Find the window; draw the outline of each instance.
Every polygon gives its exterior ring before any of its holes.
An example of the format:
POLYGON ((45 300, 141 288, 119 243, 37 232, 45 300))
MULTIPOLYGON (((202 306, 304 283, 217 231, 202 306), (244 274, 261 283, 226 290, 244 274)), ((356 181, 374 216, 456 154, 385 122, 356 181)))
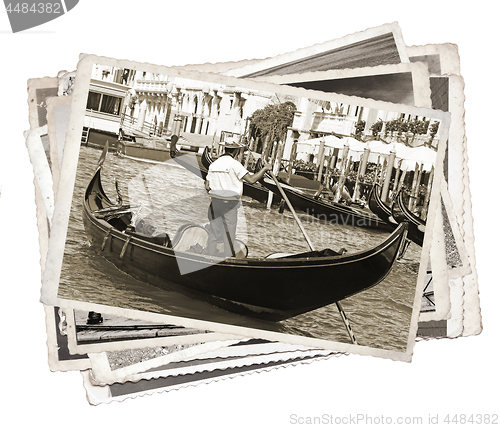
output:
POLYGON ((99 109, 101 94, 96 93, 92 92, 89 92, 89 94, 87 102, 87 106, 86 108, 90 110, 97 110, 99 109))
POLYGON ((97 111, 104 113, 115 115, 120 115, 121 106, 123 99, 118 97, 112 96, 90 91, 87 102, 87 109, 97 111))

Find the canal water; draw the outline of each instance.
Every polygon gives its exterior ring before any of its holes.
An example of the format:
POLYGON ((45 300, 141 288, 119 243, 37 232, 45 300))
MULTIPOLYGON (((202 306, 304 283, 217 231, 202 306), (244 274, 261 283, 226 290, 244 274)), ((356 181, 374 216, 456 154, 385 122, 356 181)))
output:
MULTIPOLYGON (((82 223, 82 204, 85 188, 94 173, 101 151, 83 146, 80 153, 58 296, 62 298, 203 320, 349 343, 349 338, 335 304, 279 322, 269 322, 234 314, 200 301, 185 296, 174 290, 164 290, 136 280, 118 269, 102 257, 89 243, 82 223)), ((155 233, 167 232, 171 238, 180 226, 189 223, 203 225, 207 223, 208 200, 202 179, 175 163, 156 164, 121 157, 108 153, 102 173, 103 186, 110 199, 116 198, 115 180, 126 203, 140 207, 139 216, 155 228, 155 233)), ((391 350, 405 351, 415 293, 421 248, 411 243, 402 260, 396 263, 392 271, 383 282, 373 288, 341 301, 359 345, 391 350)), ((264 205, 244 196, 239 213, 237 237, 246 243, 250 257, 267 255, 275 252, 294 253, 308 251, 307 242, 289 211, 279 214, 275 206, 269 210, 264 205)), ((299 216, 315 248, 347 249, 351 253, 364 250, 379 244, 389 236, 389 232, 342 225, 333 225, 299 212, 299 216)))

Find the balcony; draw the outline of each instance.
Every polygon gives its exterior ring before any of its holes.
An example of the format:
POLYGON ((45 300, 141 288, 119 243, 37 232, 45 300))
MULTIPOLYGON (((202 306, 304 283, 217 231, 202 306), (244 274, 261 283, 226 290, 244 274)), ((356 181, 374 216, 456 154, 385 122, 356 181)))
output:
POLYGON ((311 130, 316 132, 329 133, 335 133, 342 134, 346 117, 343 115, 333 113, 329 113, 315 112, 312 119, 311 130))
POLYGON ((171 82, 165 81, 141 80, 137 80, 135 89, 137 92, 156 93, 163 94, 167 94, 172 91, 172 86, 171 82))

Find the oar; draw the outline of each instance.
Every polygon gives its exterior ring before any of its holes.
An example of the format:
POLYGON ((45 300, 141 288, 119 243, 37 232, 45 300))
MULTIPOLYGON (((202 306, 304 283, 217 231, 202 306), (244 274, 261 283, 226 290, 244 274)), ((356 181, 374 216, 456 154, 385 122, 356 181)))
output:
POLYGON ((336 304, 343 321, 347 331, 353 344, 357 345, 357 342, 346 315, 340 302, 337 301, 336 304))
MULTIPOLYGON (((311 251, 315 251, 313 246, 306 232, 291 203, 282 188, 282 187, 277 178, 272 171, 269 171, 270 176, 272 177, 275 183, 283 198, 286 202, 292 214, 304 236, 309 246, 311 251)), ((347 331, 353 344, 358 345, 346 315, 340 302, 336 302, 336 304, 347 331)))
POLYGON ((295 211, 291 203, 286 195, 283 190, 280 183, 275 175, 272 171, 268 171, 270 175, 273 179, 284 200, 285 200, 293 216, 305 238, 308 244, 311 251, 315 251, 314 250, 313 246, 295 211))

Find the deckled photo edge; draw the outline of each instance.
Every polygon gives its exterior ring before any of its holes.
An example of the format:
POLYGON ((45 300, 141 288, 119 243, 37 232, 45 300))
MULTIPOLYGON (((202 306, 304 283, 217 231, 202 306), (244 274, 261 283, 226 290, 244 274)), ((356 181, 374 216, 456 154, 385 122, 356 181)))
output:
MULTIPOLYGON (((80 130, 83 124, 83 114, 80 118, 75 110, 84 111, 85 96, 88 90, 91 68, 94 63, 116 65, 135 69, 148 67, 148 71, 161 70, 163 74, 179 75, 180 71, 165 67, 148 65, 126 61, 90 56, 84 56, 80 62, 77 74, 77 82, 73 96, 71 120, 72 123, 70 127, 73 131, 68 133, 67 137, 70 149, 68 154, 63 161, 63 173, 72 178, 76 169, 77 152, 79 147, 80 133, 75 132, 75 129, 80 130), (66 169, 72 169, 69 173, 66 169)), ((54 237, 54 245, 58 242, 63 247, 53 251, 52 256, 49 248, 49 256, 54 263, 51 268, 57 267, 51 273, 44 285, 44 298, 47 302, 59 304, 58 299, 53 296, 57 294, 57 279, 54 288, 54 279, 58 277, 62 260, 57 259, 56 254, 63 254, 65 232, 60 227, 54 237), (50 288, 51 283, 53 288, 50 288)), ((438 120, 443 120, 446 124, 446 116, 442 112, 426 111, 419 109, 407 108, 407 106, 398 106, 388 103, 376 103, 377 108, 395 111, 403 110, 407 112, 417 111, 421 114, 426 114, 438 120)), ((298 95, 313 96, 319 99, 334 99, 352 104, 358 103, 362 105, 366 103, 366 100, 350 97, 340 96, 336 98, 326 94, 296 89, 294 93, 298 95)), ((187 78, 221 82, 220 76, 204 75, 194 72, 187 72, 188 76, 181 76, 187 78)), ((65 194, 64 189, 60 188, 58 194, 64 197, 64 205, 58 200, 60 204, 66 206, 67 212, 71 203, 71 195, 65 194)), ((264 84, 258 86, 263 90, 283 92, 283 87, 279 89, 272 85, 264 84)), ((56 213, 63 221, 62 225, 67 229, 67 218, 64 220, 64 208, 58 207, 56 213)), ((241 81, 228 79, 235 84, 243 85, 241 81)), ((385 355, 386 351, 377 349, 377 354, 385 355)), ((350 350, 352 345, 347 345, 347 349, 341 346, 342 350, 350 350)), ((444 144, 440 144, 440 153, 444 144)), ((65 180, 63 174, 61 180, 65 180)), ((416 323, 413 329, 416 330, 416 323)), ((70 303, 64 301, 61 303, 70 303)))
MULTIPOLYGON (((403 73, 411 73, 413 81, 413 93, 415 101, 414 104, 416 107, 431 108, 431 93, 428 68, 426 63, 420 62, 403 62, 398 64, 378 65, 379 66, 347 69, 339 69, 324 71, 313 71, 295 74, 280 75, 262 76, 249 79, 259 82, 264 82, 284 85, 288 86, 293 83, 325 80, 375 76, 382 76, 390 74, 403 73)), ((367 100, 371 97, 365 97, 367 100)))
MULTIPOLYGON (((411 331, 408 341, 408 346, 407 351, 410 358, 414 348, 416 335, 418 327, 419 310, 421 303, 421 298, 423 291, 426 270, 429 256, 429 247, 433 240, 426 234, 422 249, 423 254, 425 258, 420 264, 420 270, 418 278, 417 292, 415 296, 415 305, 412 317, 411 331)), ((440 184, 444 177, 442 167, 447 144, 449 137, 449 130, 451 118, 449 112, 442 118, 445 125, 446 135, 442 135, 438 149, 438 153, 436 165, 440 165, 435 176, 431 194, 431 199, 429 208, 429 212, 439 214, 441 209, 441 199, 440 184)), ((442 234, 441 238, 444 242, 444 233, 442 229, 437 232, 434 228, 434 224, 436 220, 436 216, 432 215, 427 219, 426 232, 428 227, 434 233, 442 234)))
POLYGON ((394 37, 395 43, 401 62, 409 62, 409 58, 406 52, 406 46, 403 40, 401 29, 397 21, 392 23, 370 28, 328 41, 319 43, 275 56, 267 58, 240 68, 235 68, 228 70, 225 74, 229 76, 241 77, 258 71, 266 69, 302 58, 306 54, 309 56, 350 44, 388 33, 392 33, 394 37))
MULTIPOLYGON (((126 372, 119 369, 114 372, 108 371, 106 367, 102 373, 96 373, 93 364, 90 376, 90 380, 92 384, 101 386, 105 385, 130 382, 134 383, 162 378, 179 377, 200 373, 231 370, 237 368, 249 367, 254 365, 273 364, 280 364, 299 359, 303 360, 321 358, 329 358, 337 355, 334 351, 322 349, 312 349, 279 351, 267 353, 242 355, 233 359, 219 358, 219 361, 203 361, 205 354, 200 353, 187 361, 195 364, 177 368, 164 368, 165 364, 155 360, 130 366, 126 372), (200 364, 196 364, 199 360, 200 364)), ((99 362, 105 367, 107 359, 104 357, 98 356, 99 362)))

